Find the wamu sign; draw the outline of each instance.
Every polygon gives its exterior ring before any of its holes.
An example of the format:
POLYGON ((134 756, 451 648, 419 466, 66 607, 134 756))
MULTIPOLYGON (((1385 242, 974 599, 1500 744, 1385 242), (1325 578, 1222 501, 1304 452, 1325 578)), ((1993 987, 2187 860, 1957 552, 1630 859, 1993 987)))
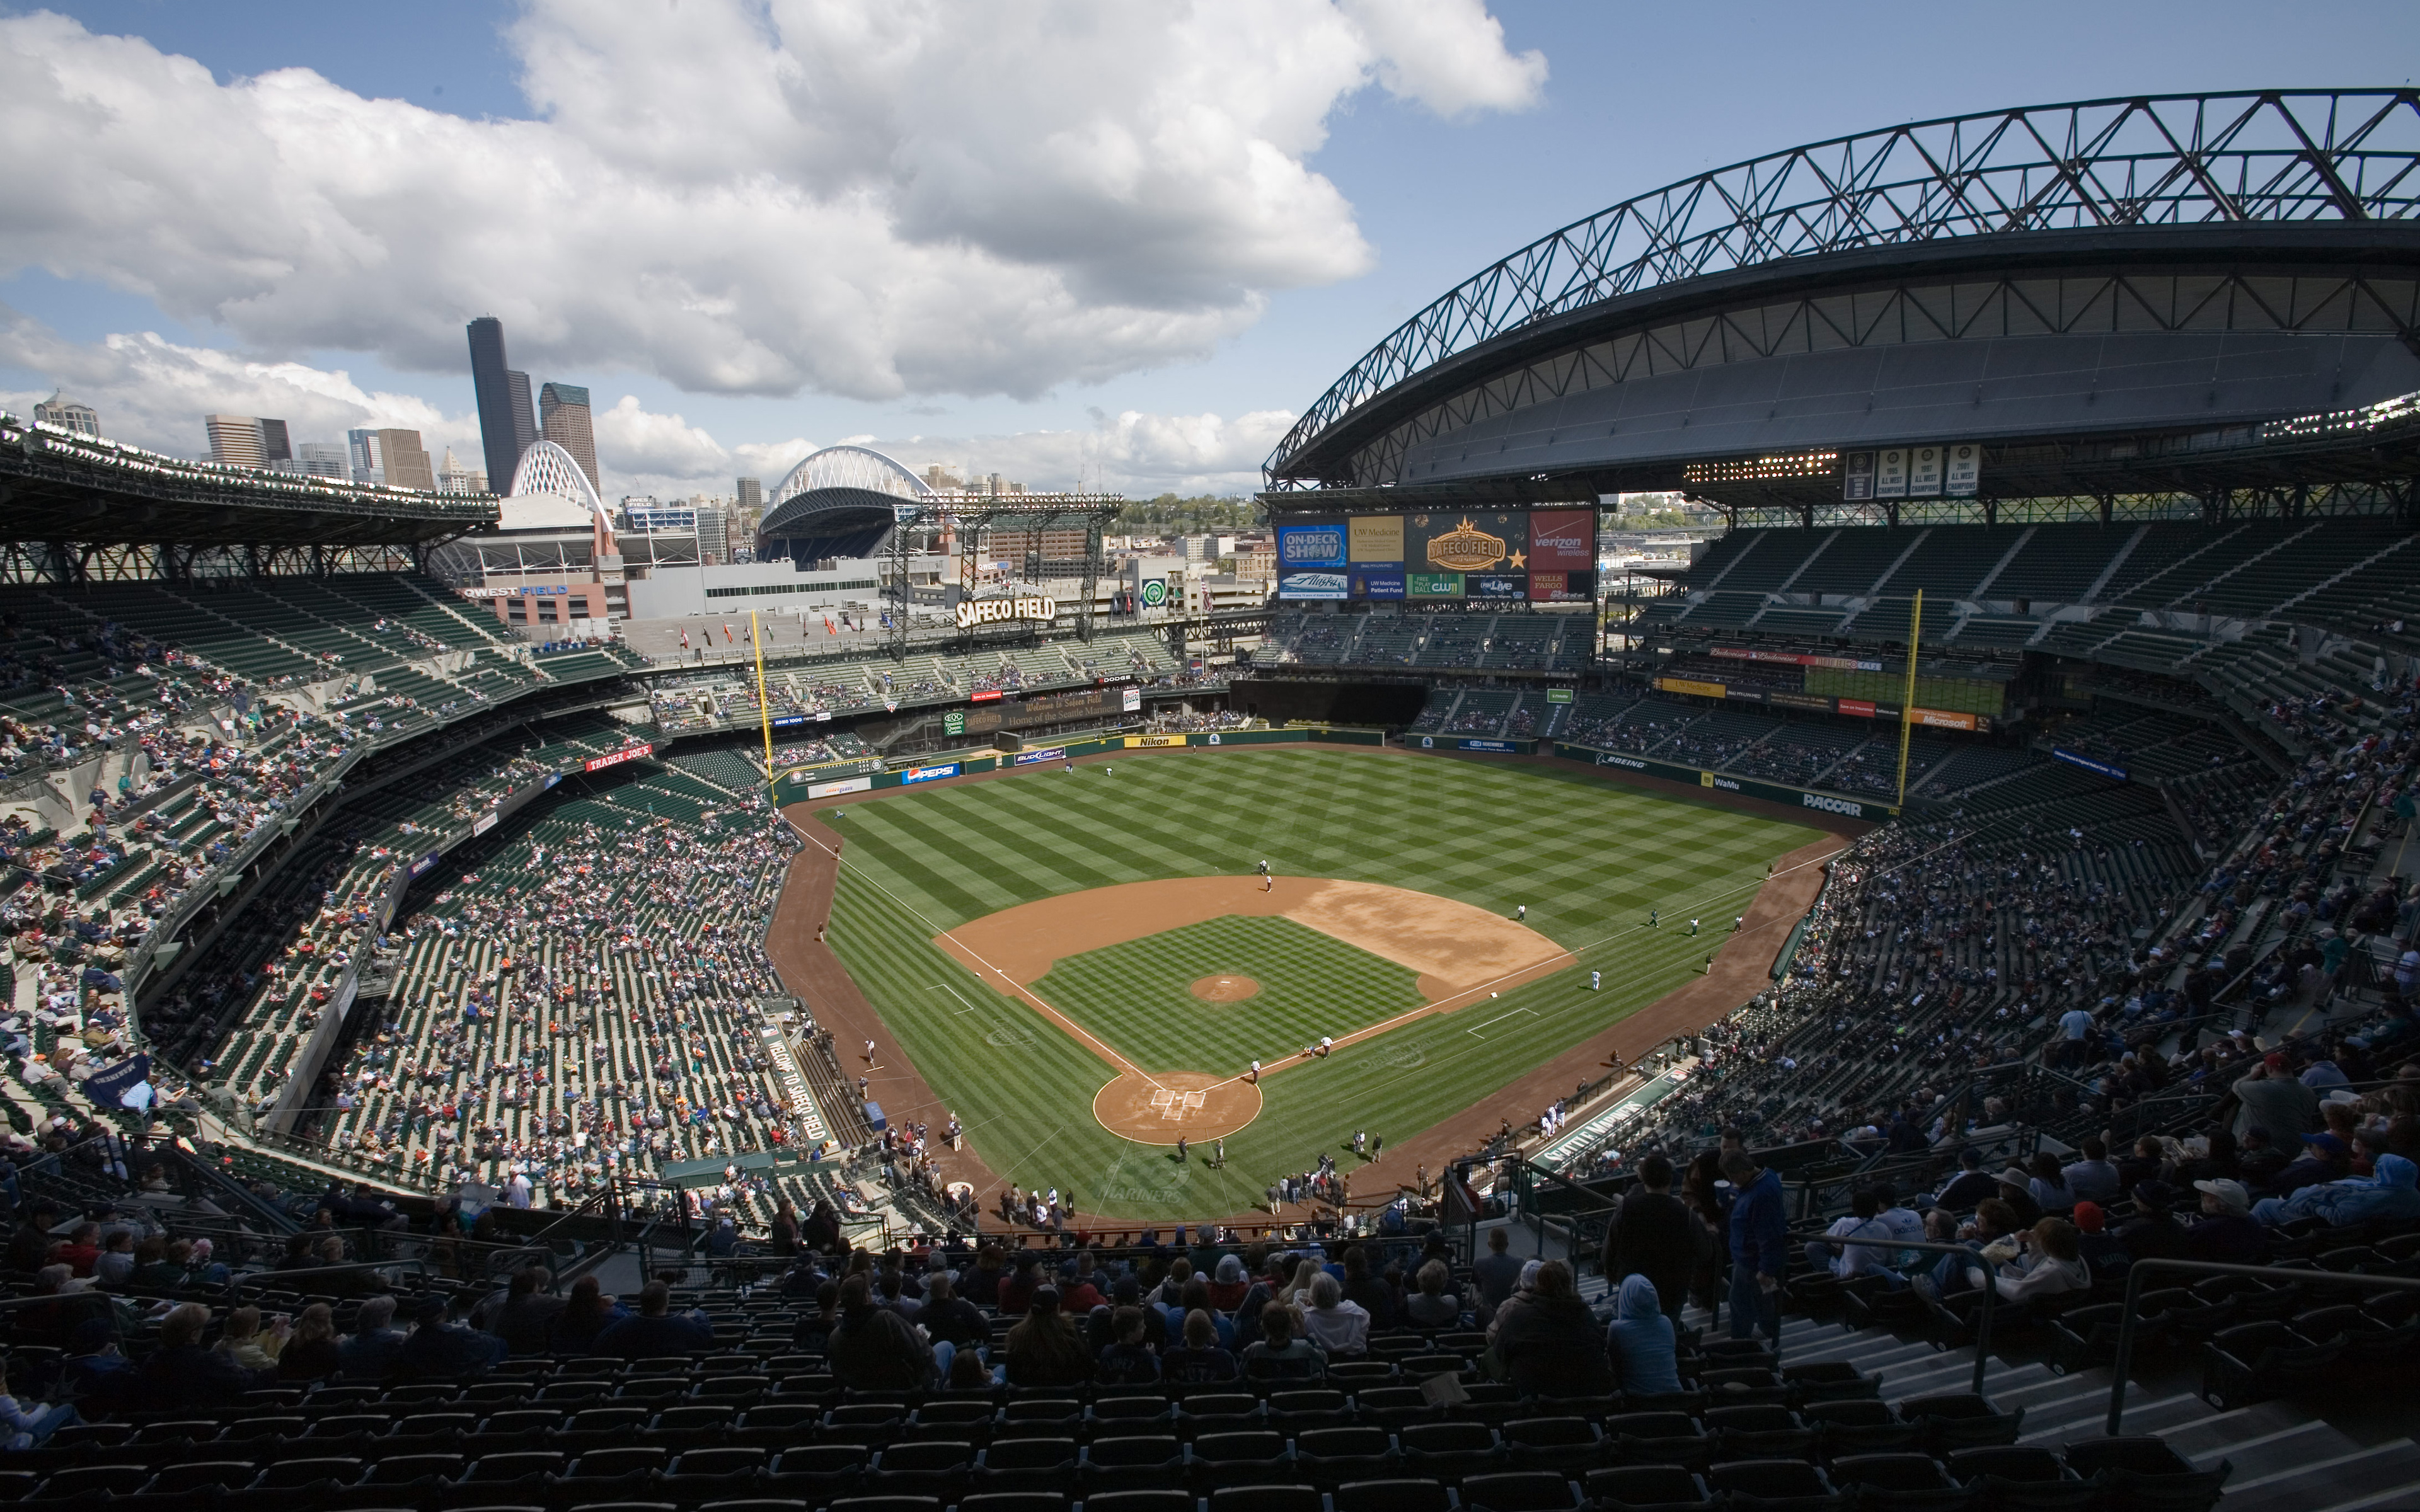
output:
POLYGON ((1018 595, 1012 597, 961 600, 954 609, 955 625, 962 630, 988 624, 1026 621, 1047 623, 1055 619, 1058 611, 1056 601, 1049 596, 1018 595))

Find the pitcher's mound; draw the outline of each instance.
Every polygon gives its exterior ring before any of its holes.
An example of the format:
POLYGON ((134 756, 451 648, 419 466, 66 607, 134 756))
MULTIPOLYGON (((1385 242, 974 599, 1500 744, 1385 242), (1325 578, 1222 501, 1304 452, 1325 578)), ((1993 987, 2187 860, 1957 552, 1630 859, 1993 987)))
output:
POLYGON ((1189 984, 1189 992, 1198 998, 1214 1003, 1229 1003, 1246 1000, 1256 995, 1261 989, 1257 981, 1248 977, 1230 975, 1215 975, 1197 980, 1189 984))
POLYGON ((1262 1109, 1261 1089, 1242 1080, 1225 1080, 1202 1072, 1165 1072, 1150 1077, 1130 1070, 1105 1085, 1095 1096, 1094 1109, 1096 1119, 1110 1134, 1140 1143, 1172 1146, 1180 1134, 1194 1144, 1237 1131, 1251 1122, 1262 1109))

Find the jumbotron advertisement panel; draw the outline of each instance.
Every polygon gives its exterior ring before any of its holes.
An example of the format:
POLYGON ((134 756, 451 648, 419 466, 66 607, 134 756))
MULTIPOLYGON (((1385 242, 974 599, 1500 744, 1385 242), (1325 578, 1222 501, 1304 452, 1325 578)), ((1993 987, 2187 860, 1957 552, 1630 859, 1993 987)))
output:
POLYGON ((1468 600, 1545 604, 1592 603, 1595 588, 1596 513, 1584 509, 1487 510, 1289 517, 1276 526, 1280 597, 1291 600, 1468 600))

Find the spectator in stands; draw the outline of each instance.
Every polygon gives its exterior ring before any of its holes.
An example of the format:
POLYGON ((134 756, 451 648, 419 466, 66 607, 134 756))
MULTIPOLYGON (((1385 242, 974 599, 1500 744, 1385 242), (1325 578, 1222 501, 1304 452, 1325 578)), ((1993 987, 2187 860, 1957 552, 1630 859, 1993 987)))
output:
POLYGON ((1023 1388, 1069 1387, 1092 1381, 1095 1361, 1081 1334, 1061 1309, 1061 1294, 1055 1286, 1043 1286, 1033 1289, 1026 1317, 1009 1330, 1001 1345, 1006 1357, 1001 1372, 1006 1383, 1023 1388))
POLYGON ((10 1391, 4 1365, 0 1365, 0 1450, 20 1451, 40 1448, 58 1429, 78 1421, 77 1410, 72 1404, 61 1403, 45 1406, 35 1400, 22 1400, 10 1391))
POLYGON ((344 1339, 339 1347, 339 1357, 346 1379, 355 1383, 374 1383, 385 1379, 408 1335, 390 1325, 396 1306, 395 1297, 380 1295, 365 1299, 356 1315, 355 1333, 344 1339))
POLYGON ((1934 1206, 1962 1211, 1971 1209, 1983 1200, 1995 1195, 1997 1178, 1985 1170, 1982 1151, 1971 1146, 1962 1149, 1959 1156, 1960 1172, 1947 1182, 1933 1197, 1934 1206))
POLYGON ((601 1286, 594 1274, 576 1279, 568 1296, 548 1321, 545 1350, 560 1355, 582 1355, 590 1353, 598 1335, 613 1323, 631 1316, 613 1296, 601 1293, 601 1286))
POLYGON ((2060 1176, 2064 1185, 2075 1203, 2089 1202, 2105 1205, 2115 1201, 2121 1191, 2118 1168, 2108 1161, 2106 1143, 2098 1136, 2087 1136, 2081 1143, 2082 1159, 2062 1167, 2060 1176))
MULTIPOLYGON (((1343 1252, 1342 1291, 1345 1303, 1360 1306, 1368 1316, 1367 1329, 1386 1330, 1394 1326, 1400 1310, 1395 1289, 1387 1276, 1371 1274, 1371 1258, 1375 1250, 1372 1245, 1356 1245, 1343 1252)), ((1198 1281, 1203 1306, 1208 1304, 1207 1286, 1198 1281)))
POLYGON ((657 1358, 707 1352, 714 1347, 712 1327, 699 1311, 675 1315, 670 1312, 670 1287, 658 1279, 645 1284, 640 1294, 640 1311, 637 1317, 626 1317, 607 1326, 597 1335, 592 1353, 628 1359, 657 1358))
POLYGON ((1761 1331, 1777 1350, 1779 1342, 1778 1288, 1788 1267, 1787 1217, 1778 1172, 1759 1166, 1743 1149, 1725 1153, 1721 1165, 1733 1189, 1730 1218, 1731 1337, 1741 1340, 1761 1331))
POLYGON ((232 1308, 227 1315, 218 1348, 230 1355, 240 1366, 256 1376, 274 1373, 281 1350, 290 1335, 291 1324, 282 1314, 265 1320, 259 1307, 248 1305, 232 1308))
POLYGON ((2414 1186, 2420 1168, 2406 1157, 2391 1153, 2379 1156, 2373 1177, 2352 1177, 2303 1188, 2291 1196, 2265 1198, 2252 1207, 2251 1215, 2262 1225, 2273 1227, 2307 1217, 2333 1227, 2359 1223, 2420 1219, 2420 1187, 2414 1186))
POLYGON ((1488 1238, 1488 1253, 1474 1262, 1471 1268, 1475 1288, 1478 1294, 1477 1308, 1482 1321, 1509 1298, 1517 1285, 1524 1262, 1508 1256, 1508 1231, 1500 1227, 1490 1231, 1488 1238))
POLYGON ((1140 1306, 1121 1305, 1114 1310, 1109 1322, 1113 1340, 1100 1350, 1096 1367, 1098 1382, 1107 1385, 1149 1385, 1160 1380, 1160 1361, 1146 1340, 1147 1316, 1140 1306))
MULTIPOLYGON (((1995 1253, 2014 1257, 2013 1235, 2020 1227, 2015 1210, 2002 1198, 1993 1196, 1978 1203, 1973 1218, 1962 1227, 1955 1241, 1993 1264, 1995 1253)), ((1965 1257, 1954 1255, 1940 1257, 1930 1274, 1917 1281, 1918 1290, 1929 1285, 1937 1295, 1950 1295, 1969 1288, 1966 1274, 1970 1263, 1965 1257)))
MULTIPOLYGON (((433 1381, 463 1381, 482 1376, 504 1355, 504 1341, 451 1320, 449 1302, 444 1296, 431 1293, 420 1299, 415 1314, 415 1327, 394 1354, 393 1373, 400 1378, 433 1381)), ((645 1350, 646 1355, 677 1352, 667 1350, 645 1350)))
POLYGON ((141 1363, 142 1396, 155 1411, 170 1412, 200 1408, 213 1409, 240 1397, 256 1385, 268 1381, 242 1368, 229 1352, 202 1347, 200 1342, 209 1319, 209 1309, 197 1304, 184 1304, 171 1310, 161 1321, 159 1344, 141 1363))
POLYGON ((1301 1313, 1305 1334, 1330 1357, 1358 1355, 1365 1352, 1373 1317, 1363 1306, 1343 1297, 1342 1285, 1336 1277, 1323 1271, 1315 1275, 1310 1284, 1308 1304, 1301 1313))
POLYGON ((2312 1129, 2319 1120, 2319 1096, 2294 1077, 2283 1052, 2271 1052, 2244 1076, 2233 1083, 2231 1090, 2242 1106, 2233 1129, 2239 1139, 2252 1127, 2262 1127, 2280 1136, 2286 1132, 2312 1129))
POLYGON ((936 1351, 900 1313, 876 1304, 868 1276, 861 1273, 845 1278, 839 1289, 839 1318, 825 1346, 831 1373, 844 1388, 858 1391, 922 1391, 933 1383, 937 1373, 936 1351))
POLYGON ((1444 1261, 1432 1259, 1421 1265, 1415 1277, 1417 1289, 1406 1297, 1405 1309, 1408 1320, 1416 1328, 1430 1331, 1454 1328, 1460 1321, 1463 1310, 1460 1296, 1447 1289, 1450 1279, 1450 1273, 1444 1261))
POLYGON ((2186 1230, 2172 1214, 2180 1194, 2165 1181, 2153 1180, 2138 1183, 2133 1193, 2136 1215, 2118 1229, 2117 1237, 2133 1261, 2158 1257, 2182 1257, 2187 1245, 2186 1230))
POLYGON ((937 1272, 925 1283, 925 1294, 916 1321, 936 1344, 948 1344, 955 1350, 985 1345, 989 1336, 989 1320, 969 1300, 956 1294, 955 1284, 948 1272, 937 1272))
POLYGON ((1674 1171, 1670 1160, 1658 1152, 1640 1160, 1638 1183, 1624 1195, 1610 1218, 1602 1257, 1604 1274, 1615 1281, 1637 1274, 1650 1279, 1668 1316, 1676 1319, 1685 1300, 1690 1274, 1711 1244, 1711 1236, 1685 1204, 1670 1193, 1674 1171))
POLYGON ((1292 1309, 1283 1305, 1268 1305, 1261 1311, 1262 1338, 1244 1350, 1240 1364, 1246 1377, 1254 1381, 1313 1381, 1325 1379, 1326 1357, 1315 1344, 1295 1333, 1295 1318, 1292 1309))
POLYGON ((1238 1308, 1249 1289, 1249 1273, 1243 1257, 1232 1253, 1219 1255, 1208 1287, 1212 1308, 1220 1314, 1231 1315, 1238 1308))
POLYGON ((277 1376, 281 1382, 319 1382, 336 1375, 342 1367, 342 1355, 334 1321, 333 1308, 327 1303, 313 1303, 302 1310, 277 1358, 277 1376))
POLYGON ((2029 1164, 2028 1192, 2044 1214, 2058 1214, 2071 1211, 2076 1197, 2065 1183, 2062 1165, 2057 1157, 2046 1151, 2038 1151, 2029 1164))
POLYGON ((129 1228, 120 1228, 109 1234, 92 1270, 95 1279, 105 1286, 123 1286, 131 1279, 136 1265, 134 1232, 129 1228))
POLYGON ((6 1255, 7 1269, 15 1273, 31 1273, 45 1265, 54 1241, 50 1229, 58 1222, 58 1211, 55 1204, 46 1198, 39 1199, 23 1212, 18 1227, 11 1234, 6 1255))
POLYGON ((513 1273, 504 1304, 496 1311, 488 1330, 504 1341, 509 1355, 534 1355, 546 1353, 551 1347, 550 1329, 567 1303, 564 1298, 549 1295, 542 1289, 549 1273, 541 1267, 526 1266, 513 1273))
MULTIPOLYGON (((1820 1240, 1808 1242, 1805 1247, 1809 1268, 1829 1273, 1845 1281, 1867 1275, 1887 1275, 1893 1252, 1881 1244, 1838 1244, 1820 1240)), ((1878 1217, 1881 1210, 1877 1194, 1872 1188, 1859 1187, 1852 1194, 1852 1212, 1835 1221, 1826 1231, 1826 1239, 1890 1240, 1893 1236, 1878 1217)))
POLYGON ((2040 1205, 2032 1189, 2033 1177, 2026 1168, 2012 1165, 2003 1169, 1997 1179, 1998 1190, 1994 1196, 2015 1211, 2020 1227, 2029 1227, 2043 1215, 2040 1205))
POLYGON ((1648 1396, 1679 1393, 1683 1388, 1677 1374, 1677 1334, 1675 1324, 1651 1276, 1635 1272, 1621 1278, 1617 1294, 1616 1316, 1608 1327, 1606 1342, 1620 1390, 1627 1396, 1648 1396))
POLYGON ((2251 1195, 2241 1181, 2224 1179, 2195 1180, 2203 1216, 2188 1228, 2185 1258, 2213 1262, 2250 1265, 2262 1263, 2268 1252, 2267 1231, 2251 1215, 2251 1195))
POLYGON ((1606 1350, 1596 1335, 1588 1308, 1579 1301, 1570 1266, 1559 1258, 1541 1264, 1531 1288, 1517 1295, 1499 1310, 1493 1328, 1492 1352, 1517 1392, 1526 1396, 1575 1396, 1600 1395, 1612 1389, 1613 1381, 1606 1350))
POLYGON ((1194 1385, 1235 1381, 1240 1371, 1235 1354, 1219 1344, 1216 1324, 1208 1312, 1197 1309, 1187 1314, 1183 1327, 1183 1343, 1164 1350, 1161 1361, 1162 1379, 1171 1385, 1194 1385))
POLYGON ((2267 1185, 2271 1197, 2285 1197, 2311 1185, 2337 1180, 2347 1176, 2350 1151, 2344 1140, 2333 1133, 2323 1131, 2304 1135, 2303 1155, 2284 1167, 2267 1185))
MULTIPOLYGON (((2081 1259, 2076 1228, 2067 1219, 2045 1218, 2019 1236, 2020 1256, 2017 1261, 2000 1266, 1992 1280, 2003 1300, 2019 1303, 2090 1289, 2092 1276, 2081 1259)), ((1985 1281, 1979 1266, 1969 1269, 1969 1284, 1979 1288, 1985 1281)))
POLYGON ((52 1247, 48 1257, 50 1263, 69 1265, 72 1277, 90 1278, 101 1255, 99 1242, 100 1229, 98 1224, 86 1222, 76 1225, 67 1239, 60 1241, 52 1247))
POLYGON ((2076 1228, 2079 1257, 2095 1278, 2104 1278, 2119 1274, 2132 1264, 2132 1258, 2113 1235, 2107 1232, 2105 1212, 2099 1202, 2080 1199, 2072 1212, 2072 1221, 2076 1228))
POLYGON ((830 1332, 838 1323, 839 1283, 827 1279, 817 1288, 814 1310, 801 1316, 794 1327, 792 1341, 794 1348, 810 1352, 823 1352, 830 1332))

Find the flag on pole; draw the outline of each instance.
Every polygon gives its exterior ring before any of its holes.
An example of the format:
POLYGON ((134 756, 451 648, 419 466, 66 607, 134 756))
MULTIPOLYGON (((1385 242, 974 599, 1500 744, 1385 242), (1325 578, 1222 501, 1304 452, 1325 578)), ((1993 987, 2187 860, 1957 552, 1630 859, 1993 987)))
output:
POLYGON ((680 634, 680 646, 684 649, 688 648, 690 644, 689 633, 684 626, 680 634))

